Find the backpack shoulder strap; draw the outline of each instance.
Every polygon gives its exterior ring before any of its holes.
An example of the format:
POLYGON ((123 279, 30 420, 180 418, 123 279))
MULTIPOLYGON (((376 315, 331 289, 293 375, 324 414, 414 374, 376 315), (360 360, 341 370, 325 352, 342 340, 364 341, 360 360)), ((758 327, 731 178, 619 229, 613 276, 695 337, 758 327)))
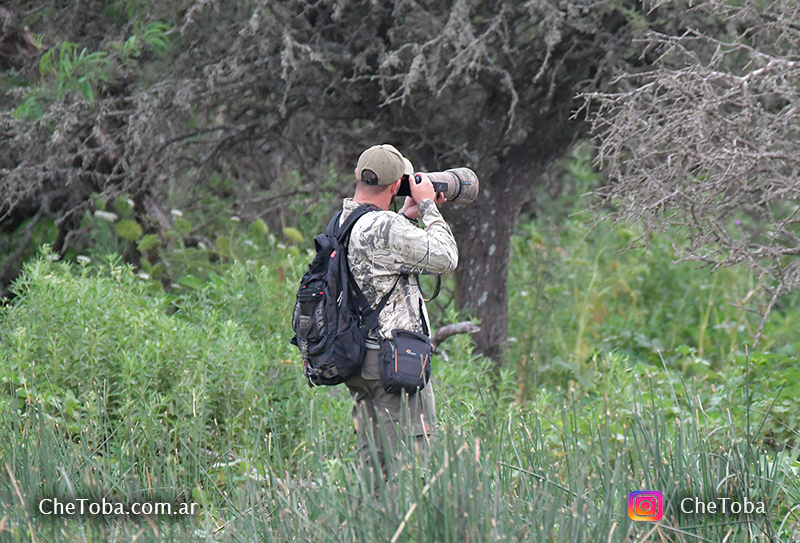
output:
POLYGON ((373 309, 369 304, 361 291, 353 279, 352 286, 356 294, 356 300, 359 301, 359 296, 363 299, 366 304, 366 309, 363 309, 359 303, 359 309, 363 317, 364 329, 367 333, 372 330, 377 328, 378 326, 379 315, 387 303, 390 296, 395 289, 399 281, 401 276, 398 276, 392 287, 380 301, 378 305, 373 309))
POLYGON ((329 222, 326 228, 325 233, 331 235, 336 235, 336 232, 339 228, 339 221, 342 214, 341 210, 335 214, 329 222))
POLYGON ((327 232, 335 236, 340 245, 346 247, 349 240, 350 232, 357 221, 366 214, 372 211, 379 211, 380 208, 372 204, 362 204, 352 211, 340 226, 339 222, 342 212, 337 213, 331 221, 328 226, 327 232))
MULTIPOLYGON (((385 306, 390 296, 399 282, 399 275, 393 286, 381 300, 376 307, 372 308, 362 291, 354 279, 348 265, 348 281, 352 289, 357 307, 365 325, 365 331, 369 331, 378 327, 378 316, 385 306)), ((346 251, 351 231, 356 222, 366 214, 372 211, 381 211, 379 207, 372 204, 362 204, 349 215, 341 225, 338 224, 342 212, 338 213, 329 223, 327 232, 336 237, 340 247, 346 251)))
POLYGON ((338 227, 340 216, 341 218, 342 211, 338 211, 329 222, 324 233, 319 233, 314 239, 316 252, 328 251, 332 249, 333 242, 332 238, 335 238, 338 227))
POLYGON ((315 237, 315 245, 317 250, 329 248, 332 243, 330 238, 335 238, 339 245, 346 250, 350 232, 356 221, 369 211, 381 209, 371 204, 362 204, 349 215, 343 224, 339 224, 343 211, 337 212, 329 222, 324 233, 315 237))

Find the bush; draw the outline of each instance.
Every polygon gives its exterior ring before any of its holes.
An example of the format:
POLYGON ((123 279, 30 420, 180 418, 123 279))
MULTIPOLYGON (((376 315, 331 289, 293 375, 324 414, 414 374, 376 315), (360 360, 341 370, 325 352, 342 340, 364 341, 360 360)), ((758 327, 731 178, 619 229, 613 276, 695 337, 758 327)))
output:
MULTIPOLYGON (((739 309, 756 286, 752 276, 744 270, 721 269, 712 274, 689 263, 673 264, 674 256, 669 238, 652 235, 646 255, 640 248, 625 251, 638 234, 624 227, 585 233, 585 223, 571 219, 557 226, 544 222, 522 225, 518 236, 513 239, 510 281, 510 358, 536 386, 543 383, 566 386, 570 380, 590 389, 596 367, 593 362, 597 353, 621 352, 660 368, 664 364, 686 375, 729 370, 734 357, 744 355, 744 345, 751 344, 761 317, 739 309)), ((778 310, 765 329, 759 347, 761 351, 779 350, 788 355, 796 351, 795 338, 790 331, 799 325, 800 313, 794 311, 800 296, 783 299, 784 311, 778 310)))
POLYGON ((247 436, 256 423, 285 434, 295 417, 270 406, 292 396, 301 378, 297 365, 289 357, 286 333, 277 313, 257 324, 253 319, 264 314, 252 309, 267 300, 285 297, 285 289, 267 269, 241 265, 225 279, 219 278, 200 293, 172 295, 154 291, 128 267, 112 259, 99 268, 79 267, 42 258, 28 265, 15 287, 16 300, 0 313, 0 340, 6 347, 0 354, 4 391, 20 409, 28 402, 41 402, 76 435, 88 426, 103 426, 100 436, 113 434, 112 443, 121 448, 131 441, 148 447, 148 437, 167 429, 172 447, 191 436, 204 436, 213 444, 226 434, 237 436, 234 441, 245 444, 238 436, 247 436), (231 303, 223 312, 213 302, 220 293, 230 294, 231 303), (261 420, 270 412, 271 420, 261 420))

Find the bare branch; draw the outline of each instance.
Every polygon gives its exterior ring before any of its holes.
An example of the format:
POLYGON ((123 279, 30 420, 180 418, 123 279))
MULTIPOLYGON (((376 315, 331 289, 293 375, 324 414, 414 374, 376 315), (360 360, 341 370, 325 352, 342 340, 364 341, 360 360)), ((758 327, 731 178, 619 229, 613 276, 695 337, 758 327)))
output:
POLYGON ((472 334, 478 333, 481 328, 471 321, 462 321, 464 322, 455 323, 443 326, 436 330, 431 339, 432 349, 435 351, 438 346, 446 339, 454 335, 467 333, 472 334))

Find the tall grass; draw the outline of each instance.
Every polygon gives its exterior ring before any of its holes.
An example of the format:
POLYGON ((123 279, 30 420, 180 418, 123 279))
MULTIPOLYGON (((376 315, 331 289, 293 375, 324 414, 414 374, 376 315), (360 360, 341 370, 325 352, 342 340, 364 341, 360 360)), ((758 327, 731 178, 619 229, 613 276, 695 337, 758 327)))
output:
MULTIPOLYGON (((646 254, 643 249, 626 250, 637 236, 635 232, 624 227, 586 232, 586 224, 581 220, 569 219, 556 224, 543 222, 523 224, 513 240, 509 289, 510 295, 509 360, 530 376, 533 383, 564 384, 571 381, 590 389, 595 368, 593 362, 599 353, 622 352, 657 367, 665 363, 674 370, 687 374, 727 371, 732 360, 744 355, 744 346, 753 343, 753 336, 760 322, 760 316, 740 309, 757 286, 751 274, 735 269, 721 269, 712 274, 691 263, 674 264, 675 256, 668 236, 652 236, 646 254)), ((780 349, 784 355, 796 356, 797 338, 793 331, 800 325, 799 296, 793 295, 782 300, 782 307, 766 327, 759 346, 761 353, 780 349)))
MULTIPOLYGON (((73 437, 37 403, 29 403, 21 410, 2 408, 0 459, 4 467, 0 497, 4 518, 0 538, 5 541, 191 541, 524 541, 593 542, 796 541, 800 524, 790 510, 800 497, 800 486, 789 462, 794 454, 766 455, 746 428, 711 423, 702 413, 704 407, 689 400, 682 402, 680 416, 672 422, 663 412, 652 389, 646 399, 635 390, 648 390, 648 383, 632 381, 624 414, 610 412, 602 401, 584 410, 576 403, 510 410, 496 421, 496 436, 479 433, 455 418, 444 424, 429 460, 423 461, 404 450, 396 479, 374 494, 372 474, 345 460, 348 446, 327 444, 322 426, 308 421, 308 437, 323 445, 304 457, 289 460, 273 451, 279 438, 260 427, 246 457, 237 461, 207 454, 199 437, 180 444, 172 453, 154 454, 136 446, 119 456, 89 445, 91 440, 73 437), (36 513, 39 498, 54 496, 100 497, 106 494, 131 500, 190 500, 203 505, 199 514, 172 522, 162 517, 144 519, 63 517, 51 519, 36 513), (683 515, 678 500, 686 495, 743 497, 766 502, 766 515, 720 517, 683 515), (656 523, 630 521, 626 509, 628 492, 639 489, 660 490, 664 496, 664 518, 656 523)), ((166 431, 150 437, 151 445, 171 443, 166 431)), ((312 421, 313 403, 302 407, 307 420, 312 421)))

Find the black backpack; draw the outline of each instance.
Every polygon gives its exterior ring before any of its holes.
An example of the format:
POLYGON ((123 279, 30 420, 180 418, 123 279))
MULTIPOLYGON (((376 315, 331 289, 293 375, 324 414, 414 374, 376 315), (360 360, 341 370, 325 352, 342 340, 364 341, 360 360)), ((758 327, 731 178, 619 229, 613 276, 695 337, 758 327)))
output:
POLYGON ((340 227, 339 222, 341 212, 337 213, 330 222, 325 232, 315 237, 316 254, 301 280, 291 323, 296 336, 290 342, 299 347, 304 364, 304 373, 310 386, 319 385, 335 385, 346 381, 361 367, 366 353, 365 341, 369 332, 378 327, 378 315, 385 305, 395 286, 385 295, 376 308, 372 309, 351 275, 347 260, 347 247, 351 230, 356 221, 368 212, 381 209, 370 204, 362 204, 351 213, 340 227))

